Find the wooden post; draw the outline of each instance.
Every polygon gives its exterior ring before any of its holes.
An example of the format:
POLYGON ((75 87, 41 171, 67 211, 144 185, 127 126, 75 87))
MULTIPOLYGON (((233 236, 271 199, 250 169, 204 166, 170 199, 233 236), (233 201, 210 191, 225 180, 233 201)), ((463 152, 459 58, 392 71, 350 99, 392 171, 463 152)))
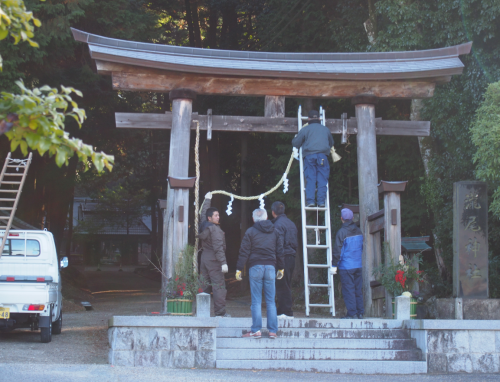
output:
MULTIPOLYGON (((165 286, 169 278, 173 276, 176 262, 180 251, 184 249, 188 241, 189 189, 171 189, 169 184, 167 199, 167 207, 164 211, 163 249, 162 260, 162 269, 165 276, 162 279, 162 311, 166 314, 166 299, 165 286)), ((169 170, 168 175, 174 177, 187 177, 189 165, 191 123, 192 111, 192 102, 196 97, 196 93, 189 89, 177 89, 170 92, 169 96, 172 103, 172 125, 170 142, 169 163, 169 170)))
POLYGON ((372 273, 373 268, 375 264, 379 264, 381 259, 380 242, 380 233, 371 234, 369 233, 367 217, 379 210, 379 203, 377 186, 378 182, 376 143, 375 116, 375 105, 377 101, 376 97, 370 96, 357 96, 351 100, 355 107, 358 128, 357 145, 358 175, 360 218, 360 226, 364 236, 363 259, 363 295, 364 299, 365 315, 369 317, 373 316, 372 301, 372 293, 370 285, 370 281, 374 280, 372 273))
POLYGON ((265 117, 278 118, 283 118, 285 113, 285 96, 265 96, 265 117))
MULTIPOLYGON (((385 249, 385 264, 389 264, 392 262, 397 262, 401 261, 401 215, 400 192, 404 192, 407 182, 391 182, 381 181, 379 187, 379 193, 384 193, 384 241, 386 246, 385 249)), ((386 291, 386 318, 392 318, 392 300, 393 296, 386 291)))

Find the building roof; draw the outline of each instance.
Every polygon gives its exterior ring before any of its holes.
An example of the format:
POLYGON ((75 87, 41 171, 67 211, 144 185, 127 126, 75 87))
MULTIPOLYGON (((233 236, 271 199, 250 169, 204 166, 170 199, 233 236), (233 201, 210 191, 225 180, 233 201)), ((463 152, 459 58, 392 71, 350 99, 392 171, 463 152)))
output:
MULTIPOLYGON (((87 234, 91 232, 100 235, 127 235, 127 228, 123 216, 118 210, 116 214, 104 213, 95 208, 98 206, 97 201, 83 197, 75 197, 73 205, 73 227, 78 230, 80 234, 87 234)), ((149 216, 142 216, 142 218, 130 222, 128 229, 128 235, 151 235, 151 227, 147 223, 151 220, 149 216)))
POLYGON ((91 56, 95 60, 173 71, 214 75, 249 77, 261 77, 327 80, 369 80, 428 79, 461 74, 464 66, 458 56, 470 53, 472 42, 438 49, 400 52, 323 53, 283 53, 238 51, 196 48, 129 41, 110 38, 92 34, 72 28, 74 39, 88 44, 91 56))
POLYGON ((421 237, 405 237, 401 238, 401 244, 404 249, 408 252, 414 253, 426 251, 432 249, 429 245, 426 244, 426 241, 430 240, 429 236, 425 236, 421 237))
MULTIPOLYGON (((36 227, 32 225, 31 225, 20 219, 16 217, 14 217, 12 222, 11 229, 16 230, 39 230, 41 229, 36 227)), ((0 215, 5 216, 10 216, 10 212, 4 211, 5 210, 0 210, 0 215)))

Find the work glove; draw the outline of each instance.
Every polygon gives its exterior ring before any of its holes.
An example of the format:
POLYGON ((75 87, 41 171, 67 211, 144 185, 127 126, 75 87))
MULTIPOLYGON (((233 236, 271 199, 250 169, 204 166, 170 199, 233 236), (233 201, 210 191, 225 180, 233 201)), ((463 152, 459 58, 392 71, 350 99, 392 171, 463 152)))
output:
POLYGON ((297 148, 295 147, 293 147, 293 153, 294 159, 299 160, 299 153, 297 148))
POLYGON ((282 270, 278 270, 277 273, 276 277, 279 281, 280 280, 283 278, 284 274, 284 269, 280 269, 282 270))
POLYGON ((228 266, 227 264, 223 264, 222 267, 222 273, 227 273, 228 271, 228 266))
POLYGON ((329 273, 332 275, 336 275, 337 273, 337 267, 333 267, 333 266, 329 269, 329 273))
POLYGON ((242 271, 237 270, 235 276, 237 281, 242 281, 241 272, 242 271))
POLYGON ((205 195, 205 199, 212 199, 212 194, 213 193, 209 192, 205 195))

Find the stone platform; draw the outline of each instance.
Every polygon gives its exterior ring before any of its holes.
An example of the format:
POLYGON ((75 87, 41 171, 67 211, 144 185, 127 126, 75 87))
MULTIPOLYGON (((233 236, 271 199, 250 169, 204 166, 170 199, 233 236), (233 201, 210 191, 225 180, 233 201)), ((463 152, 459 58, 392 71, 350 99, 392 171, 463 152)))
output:
POLYGON ((109 320, 110 363, 119 366, 150 366, 174 368, 204 368, 288 370, 337 373, 372 374, 468 373, 496 373, 500 371, 500 321, 474 320, 397 320, 375 319, 352 320, 332 319, 295 319, 279 320, 278 340, 269 339, 266 328, 266 319, 263 319, 263 337, 259 339, 240 338, 251 327, 251 318, 176 317, 168 316, 117 316, 109 320))

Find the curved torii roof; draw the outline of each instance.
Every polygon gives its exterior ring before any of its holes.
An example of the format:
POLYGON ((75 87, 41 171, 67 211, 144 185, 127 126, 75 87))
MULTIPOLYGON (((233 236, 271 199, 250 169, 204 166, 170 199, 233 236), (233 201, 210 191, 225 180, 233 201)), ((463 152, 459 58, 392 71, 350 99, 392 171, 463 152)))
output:
MULTIPOLYGON (((470 52, 472 43, 431 50, 399 52, 326 53, 278 53, 237 51, 195 48, 157 44, 128 41, 99 36, 71 28, 75 40, 87 43, 92 58, 98 62, 107 64, 98 66, 99 73, 114 74, 120 72, 126 72, 127 67, 141 68, 172 73, 188 73, 199 76, 234 77, 243 78, 251 80, 257 78, 279 80, 287 79, 301 81, 424 81, 432 84, 449 80, 452 75, 461 74, 464 66, 458 56, 470 52)), ((237 94, 253 94, 250 92, 237 94)), ((200 93, 205 91, 197 89, 200 93)))

